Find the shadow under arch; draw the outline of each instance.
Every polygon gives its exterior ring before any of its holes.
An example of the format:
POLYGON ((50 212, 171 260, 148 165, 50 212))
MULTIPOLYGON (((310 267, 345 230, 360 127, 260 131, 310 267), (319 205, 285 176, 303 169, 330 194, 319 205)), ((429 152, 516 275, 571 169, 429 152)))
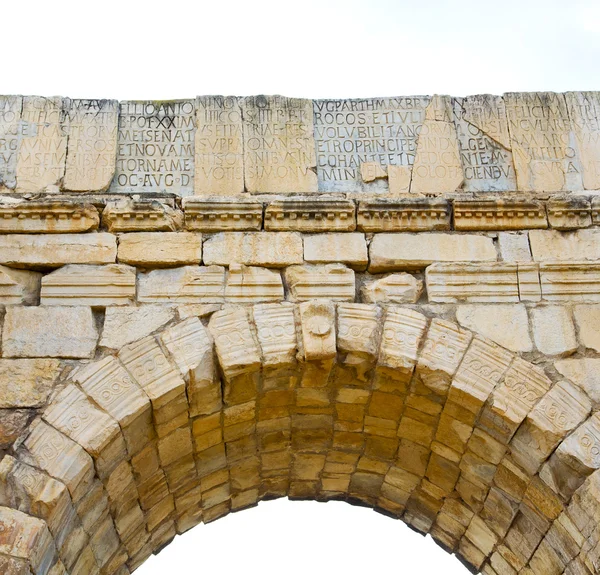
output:
POLYGON ((343 500, 377 509, 426 534, 478 573, 594 574, 599 566, 600 469, 600 419, 590 399, 581 388, 546 371, 525 357, 512 353, 441 317, 427 317, 418 306, 405 307, 311 301, 300 304, 264 304, 223 308, 204 323, 197 317, 188 317, 122 348, 117 354, 102 353, 92 362, 78 362, 56 390, 49 404, 0 463, 0 571, 4 573, 129 574, 179 533, 267 499, 287 496, 293 499, 343 500))

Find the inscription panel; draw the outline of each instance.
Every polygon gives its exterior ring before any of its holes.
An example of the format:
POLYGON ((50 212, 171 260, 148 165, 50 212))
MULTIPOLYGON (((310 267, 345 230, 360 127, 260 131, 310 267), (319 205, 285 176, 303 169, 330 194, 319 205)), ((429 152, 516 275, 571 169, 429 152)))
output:
POLYGON ((366 184, 361 177, 361 165, 367 163, 398 167, 400 172, 408 174, 408 182, 416 153, 417 139, 425 118, 425 111, 430 100, 427 96, 360 99, 354 100, 317 100, 313 101, 317 171, 320 191, 338 192, 387 191, 387 182, 380 178, 366 184))
POLYGON ((273 96, 255 96, 241 99, 241 103, 244 122, 244 143, 245 185, 248 192, 277 193, 308 193, 317 192, 317 176, 314 169, 316 165, 313 132, 313 115, 312 102, 308 100, 273 96))
POLYGON ((150 192, 175 193, 182 196, 192 195, 194 191, 194 149, 196 126, 196 113, 194 101, 182 100, 164 102, 142 101, 123 101, 120 105, 116 171, 110 190, 114 192, 127 192, 131 193, 150 192))
POLYGON ((18 151, 19 145, 20 123, 23 100, 22 96, 0 96, 0 190, 6 189, 13 190, 16 186, 16 174, 18 151))
POLYGON ((244 192, 244 147, 242 114, 238 98, 231 96, 202 96, 197 99, 197 130, 195 138, 195 186, 197 195, 231 195, 244 192))
POLYGON ((64 109, 65 119, 69 135, 64 187, 67 191, 105 191, 109 188, 115 169, 117 142, 118 114, 118 102, 114 100, 87 100, 76 99, 65 101, 64 109))

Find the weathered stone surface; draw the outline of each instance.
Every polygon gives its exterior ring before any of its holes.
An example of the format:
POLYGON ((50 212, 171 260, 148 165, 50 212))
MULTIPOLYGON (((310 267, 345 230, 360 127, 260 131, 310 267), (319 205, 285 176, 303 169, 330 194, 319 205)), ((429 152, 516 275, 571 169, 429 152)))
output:
POLYGON ((0 138, 5 143, 3 147, 3 153, 0 158, 0 190, 14 190, 16 186, 16 173, 18 154, 20 132, 19 127, 23 103, 23 96, 0 96, 0 138))
POLYGON ((195 183, 196 195, 230 195, 239 194, 245 191, 244 174, 244 137, 242 115, 239 99, 233 96, 200 96, 196 102, 196 113, 197 129, 195 137, 195 183))
POLYGON ((40 285, 42 277, 40 273, 13 269, 5 266, 0 266, 0 303, 5 305, 16 304, 37 304, 39 299, 40 285))
POLYGON ((14 409, 0 409, 0 450, 7 449, 21 436, 26 429, 30 420, 35 412, 29 409, 14 409))
POLYGON ((147 304, 139 307, 108 307, 106 311, 102 334, 98 345, 113 349, 120 349, 125 345, 143 338, 169 322, 175 317, 175 308, 162 305, 147 304))
POLYGON ((529 232, 529 238, 534 261, 563 260, 571 261, 576 260, 596 260, 600 259, 600 231, 593 229, 584 229, 573 232, 562 233, 554 230, 542 231, 536 230, 529 232))
POLYGON ((592 225, 591 208, 591 204, 589 199, 585 197, 577 197, 568 197, 552 199, 548 201, 547 206, 548 220, 551 227, 555 229, 563 230, 567 230, 590 227, 592 225))
POLYGON ((462 98, 452 98, 453 118, 456 126, 464 177, 464 191, 512 191, 517 189, 515 172, 512 155, 506 110, 502 97, 487 94, 462 98))
POLYGON ((295 362, 297 347, 296 330, 294 312, 294 306, 287 303, 279 304, 261 304, 253 307, 253 315, 257 330, 257 335, 262 351, 265 366, 286 366, 295 362))
POLYGON ((182 227, 183 217, 181 212, 172 208, 166 204, 158 201, 133 200, 129 198, 121 198, 108 202, 102 213, 102 223, 111 232, 175 231, 182 227))
POLYGON ((183 196, 194 195, 194 144, 196 128, 196 117, 195 102, 188 100, 177 101, 124 101, 120 103, 116 172, 110 190, 114 192, 142 193, 147 192, 171 192, 183 196))
POLYGON ((235 199, 219 197, 202 198, 194 197, 188 197, 183 200, 185 215, 185 229, 192 231, 217 232, 222 231, 258 231, 262 230, 263 212, 263 206, 261 202, 247 199, 235 199))
POLYGON ((19 129, 20 138, 16 170, 17 180, 17 191, 24 192, 39 192, 45 190, 56 191, 65 174, 68 131, 64 122, 64 103, 61 97, 46 98, 35 96, 24 96, 19 129), (47 153, 38 153, 42 149, 47 153))
POLYGON ((455 191, 463 186, 464 178, 459 149, 459 143, 453 117, 450 100, 447 96, 433 96, 425 111, 425 119, 417 139, 417 145, 412 174, 410 192, 416 194, 439 194, 455 191))
POLYGON ((224 301, 225 289, 225 269, 220 266, 186 266, 177 268, 161 270, 154 270, 144 274, 139 274, 138 283, 138 302, 179 303, 219 303, 224 301))
POLYGON ((329 359, 335 356, 336 352, 335 309, 332 303, 328 302, 315 302, 311 301, 302 303, 300 306, 301 327, 304 357, 308 361, 329 359))
POLYGON ((112 305, 130 305, 135 298, 136 288, 136 273, 134 268, 126 265, 112 264, 104 266, 71 264, 65 266, 42 277, 41 298, 42 305, 86 305, 96 307, 100 307, 112 305))
POLYGON ((554 365, 558 372, 572 382, 581 387, 596 404, 600 404, 600 359, 594 358, 583 358, 581 359, 563 359, 555 362, 554 365))
POLYGON ((341 264, 331 264, 320 266, 291 266, 285 270, 285 279, 291 301, 303 301, 315 299, 326 299, 334 301, 353 301, 355 297, 355 280, 354 271, 341 264))
POLYGON ((79 306, 73 307, 11 307, 7 308, 3 329, 2 346, 3 357, 48 357, 87 358, 93 356, 97 340, 98 334, 92 314, 91 308, 79 306))
POLYGON ((516 262, 528 262, 532 260, 531 250, 529 244, 529 238, 527 233, 519 232, 500 232, 498 235, 498 243, 501 261, 516 262))
POLYGON ((535 344, 539 351, 548 355, 569 355, 576 351, 577 345, 574 327, 570 312, 567 308, 556 306, 550 306, 546 307, 537 307, 532 309, 531 317, 535 344))
POLYGON ((317 170, 320 190, 334 192, 386 192, 386 181, 381 177, 367 184, 361 177, 361 164, 374 162, 387 167, 389 175, 390 166, 404 168, 410 173, 414 160, 419 132, 425 120, 425 111, 431 98, 418 96, 409 98, 378 98, 354 100, 317 100, 313 102, 314 109, 315 141, 317 160, 317 170))
POLYGON ((388 200, 382 199, 360 202, 357 217, 358 229, 365 232, 398 231, 405 231, 409 232, 424 231, 449 230, 451 225, 451 207, 449 202, 443 199, 425 198, 388 200))
POLYGON ((290 265, 298 264, 303 262, 303 247, 301 235, 293 232, 265 233, 252 233, 233 232, 229 233, 220 233, 208 239, 204 244, 204 264, 209 265, 215 264, 228 266, 233 262, 248 265, 274 267, 284 267, 290 265))
POLYGON ((54 234, 26 235, 18 234, 0 235, 0 263, 17 267, 57 267, 67 264, 102 264, 115 262, 117 250, 116 239, 115 235, 104 233, 95 234, 54 234))
POLYGON ((88 100, 74 99, 65 101, 64 106, 64 121, 68 127, 68 143, 63 188, 68 191, 80 192, 91 191, 106 191, 109 187, 115 171, 117 144, 118 110, 118 102, 114 100, 88 100))
POLYGON ((501 304, 492 306, 484 305, 461 305, 457 307, 456 316, 459 323, 464 327, 472 330, 508 349, 517 352, 528 352, 533 350, 533 344, 529 332, 529 327, 527 311, 524 305, 501 304))
POLYGON ((380 279, 367 280, 361 287, 360 290, 362 300, 368 303, 386 302, 393 303, 416 303, 420 297, 423 291, 423 281, 407 273, 390 274, 380 279))
POLYGON ((256 267, 250 267, 237 264, 231 264, 225 288, 225 297, 228 302, 237 303, 246 303, 270 301, 282 301, 284 298, 284 291, 281 274, 277 271, 256 267))
POLYGON ((560 192, 570 190, 579 190, 583 188, 581 165, 564 95, 547 92, 537 93, 506 93, 504 97, 519 191, 544 192, 560 192), (548 142, 553 142, 549 147, 548 142))
POLYGON ((241 106, 244 123, 244 177, 246 190, 251 193, 312 193, 317 191, 317 184, 312 101, 276 96, 255 96, 241 99, 241 106))
POLYGON ((358 233, 330 233, 326 234, 305 235, 303 239, 304 243, 304 260, 309 263, 343 263, 356 270, 362 270, 366 269, 368 262, 367 246, 364 234, 358 233))
POLYGON ((578 330, 580 343, 586 347, 594 350, 600 352, 600 331, 598 327, 600 324, 600 305, 578 305, 573 307, 573 314, 578 330))
POLYGON ((356 209, 354 202, 347 200, 339 200, 303 198, 299 199, 282 200, 269 203, 265 211, 265 230, 270 231, 301 231, 305 232, 336 231, 352 231, 356 228, 355 213, 356 209))
POLYGON ((54 359, 1 359, 0 364, 0 408, 27 408, 40 407, 44 405, 60 373, 61 366, 59 361, 54 359))
POLYGON ((573 262, 561 261, 551 261, 539 263, 539 278, 542 298, 547 301, 564 302, 600 302, 600 264, 596 262, 577 261, 573 262))
POLYGON ((403 234, 379 234, 374 237, 370 245, 369 251, 370 258, 369 271, 373 273, 389 271, 424 268, 435 262, 444 262, 463 261, 467 262, 488 261, 496 261, 497 255, 491 238, 471 235, 455 235, 439 233, 421 234, 403 234))
POLYGON ((454 202, 454 228, 461 231, 496 230, 521 230, 526 229, 547 228, 548 224, 545 207, 542 202, 525 199, 493 199, 491 200, 458 200, 454 202))
POLYGON ((158 267, 172 267, 190 264, 199 264, 202 260, 202 238, 201 234, 190 232, 139 232, 119 235, 117 258, 119 262, 136 266, 153 268, 158 267))

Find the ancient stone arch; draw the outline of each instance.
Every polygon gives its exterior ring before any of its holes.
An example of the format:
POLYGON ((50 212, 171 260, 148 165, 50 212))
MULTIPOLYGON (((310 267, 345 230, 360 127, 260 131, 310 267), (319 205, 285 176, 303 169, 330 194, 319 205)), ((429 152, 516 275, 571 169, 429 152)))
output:
POLYGON ((492 575, 582 575, 599 572, 600 559, 600 258, 597 93, 311 101, 278 97, 210 98, 176 102, 117 102, 11 97, 0 98, 0 132, 10 152, 0 156, 0 294, 2 330, 0 369, 0 572, 10 574, 128 574, 178 534, 269 498, 339 499, 375 508, 430 536, 474 571, 492 575))

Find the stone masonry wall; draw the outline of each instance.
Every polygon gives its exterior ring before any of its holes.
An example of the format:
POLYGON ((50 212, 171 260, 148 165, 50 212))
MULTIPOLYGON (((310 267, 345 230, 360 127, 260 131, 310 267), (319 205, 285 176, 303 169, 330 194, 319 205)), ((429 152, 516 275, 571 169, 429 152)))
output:
POLYGON ((0 96, 0 574, 129 574, 178 534, 269 498, 340 500, 368 506, 403 521, 458 556, 470 570, 491 575, 586 575, 600 572, 600 332, 600 95, 576 92, 452 98, 446 96, 313 101, 272 96, 206 97, 170 102, 124 102, 0 96))

